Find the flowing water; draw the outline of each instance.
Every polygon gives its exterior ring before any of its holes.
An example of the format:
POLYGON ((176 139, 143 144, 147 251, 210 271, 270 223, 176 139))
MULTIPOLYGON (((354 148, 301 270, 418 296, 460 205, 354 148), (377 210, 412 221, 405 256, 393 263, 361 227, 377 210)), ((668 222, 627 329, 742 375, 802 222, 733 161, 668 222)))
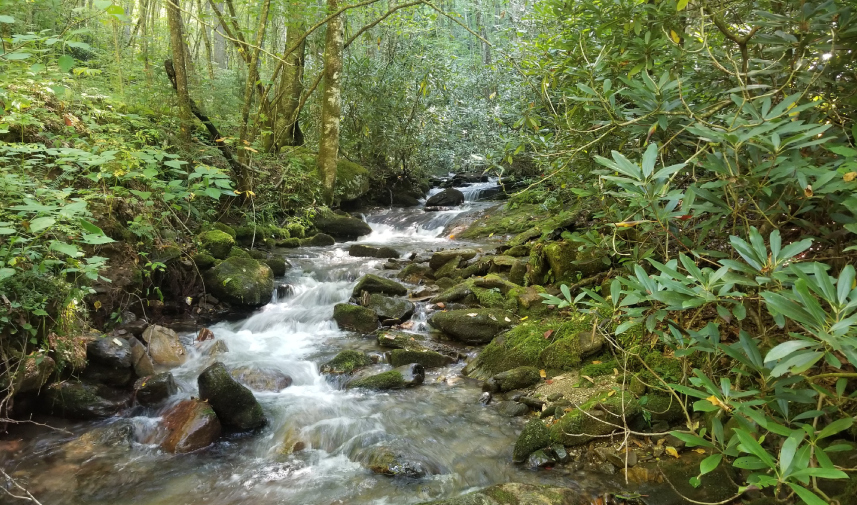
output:
MULTIPOLYGON (((240 504, 408 504, 457 495, 471 489, 507 482, 551 482, 568 487, 596 489, 605 485, 561 470, 534 472, 510 464, 512 447, 524 421, 503 417, 479 403, 480 383, 459 376, 463 363, 428 371, 423 386, 391 392, 346 391, 319 373, 319 366, 345 348, 381 353, 372 339, 340 330, 332 319, 333 305, 347 301, 356 280, 365 273, 379 273, 383 260, 348 257, 347 244, 285 251, 293 267, 282 280, 293 287, 289 295, 273 302, 240 322, 222 322, 211 327, 217 338, 225 340, 230 351, 219 358, 229 367, 251 364, 276 367, 291 376, 294 384, 278 393, 256 393, 269 421, 258 433, 224 436, 210 448, 186 455, 171 455, 146 442, 157 428, 161 410, 135 409, 126 414, 135 425, 135 441, 131 449, 97 448, 82 461, 71 458, 63 445, 79 434, 117 420, 66 424, 67 432, 47 431, 35 426, 15 456, 0 457, 0 464, 27 485, 43 504, 212 504, 217 505, 240 504), (371 473, 364 465, 374 447, 385 446, 404 451, 427 475, 421 479, 391 478, 371 473), (305 442, 307 449, 290 455, 281 454, 281 443, 287 432, 305 442)), ((403 254, 461 245, 444 237, 444 229, 465 214, 487 207, 483 202, 468 202, 460 210, 432 213, 414 209, 381 210, 365 216, 374 231, 359 242, 396 247, 403 254)), ((171 402, 197 395, 196 376, 212 361, 192 347, 193 334, 182 335, 191 355, 187 363, 172 371, 182 391, 171 402)), ((426 331, 425 306, 418 306, 413 331, 426 331)), ((375 366, 379 372, 390 367, 380 364, 375 366)))

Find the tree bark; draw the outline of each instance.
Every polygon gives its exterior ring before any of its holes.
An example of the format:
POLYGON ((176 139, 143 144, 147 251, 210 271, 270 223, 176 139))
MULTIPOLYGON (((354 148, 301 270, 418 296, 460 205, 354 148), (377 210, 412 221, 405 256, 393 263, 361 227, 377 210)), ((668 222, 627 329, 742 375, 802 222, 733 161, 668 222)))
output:
MULTIPOLYGON (((342 14, 329 20, 327 29, 324 62, 324 86, 318 161, 317 168, 323 183, 323 194, 325 201, 328 205, 333 205, 333 191, 336 178, 336 167, 338 159, 341 108, 341 91, 343 59, 344 33, 344 25, 342 14)), ((328 10, 334 12, 339 9, 338 0, 327 0, 328 10)))
POLYGON ((192 125, 192 120, 186 70, 183 34, 180 13, 178 6, 179 0, 167 0, 167 10, 174 69, 176 91, 179 107, 180 129, 179 138, 184 142, 189 142, 192 125))
POLYGON ((276 92, 268 111, 269 116, 266 126, 269 132, 263 140, 263 146, 267 152, 277 152, 282 146, 294 146, 303 144, 303 136, 298 123, 298 108, 303 90, 303 77, 305 53, 305 38, 302 37, 306 27, 302 20, 296 25, 288 26, 286 36, 286 48, 290 47, 299 41, 297 49, 288 55, 287 60, 283 67, 276 92))
MULTIPOLYGON (((209 28, 201 24, 199 28, 206 50, 206 59, 209 78, 212 82, 214 80, 214 76, 212 56, 212 47, 209 35, 209 28)), ((203 9, 201 0, 197 0, 197 4, 198 16, 203 17, 203 9)))

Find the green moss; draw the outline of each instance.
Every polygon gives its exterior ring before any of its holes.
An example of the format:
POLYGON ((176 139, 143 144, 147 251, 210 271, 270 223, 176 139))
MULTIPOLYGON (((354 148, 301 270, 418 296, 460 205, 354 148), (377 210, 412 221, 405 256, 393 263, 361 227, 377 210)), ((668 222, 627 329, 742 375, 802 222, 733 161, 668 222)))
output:
POLYGON ((305 228, 302 224, 295 222, 287 224, 286 229, 291 237, 296 238, 304 238, 306 232, 305 228))
POLYGON ((334 305, 333 317, 341 329, 353 331, 360 333, 370 333, 378 328, 378 318, 374 311, 368 308, 356 305, 345 303, 334 305))
POLYGON ((620 419, 623 414, 629 422, 641 412, 639 402, 629 393, 624 396, 620 394, 608 395, 607 391, 603 391, 591 398, 577 409, 569 412, 550 428, 551 440, 564 445, 577 445, 585 443, 602 435, 606 435, 615 431, 615 422, 606 423, 599 420, 599 415, 593 415, 591 411, 599 410, 602 418, 613 418, 620 419))
POLYGON ((513 461, 518 462, 522 462, 526 460, 530 453, 548 446, 551 442, 550 437, 550 433, 548 429, 540 419, 533 419, 527 423, 516 441, 513 452, 513 461))
POLYGON ((212 223, 212 228, 223 232, 229 234, 234 240, 236 237, 236 233, 235 229, 228 225, 224 223, 218 222, 212 223))
POLYGON ((334 196, 336 200, 343 201, 353 200, 368 192, 370 188, 370 175, 367 169, 353 162, 341 158, 337 161, 336 180, 334 188, 334 196))
POLYGON ((301 239, 293 237, 288 239, 277 241, 276 245, 280 247, 291 248, 295 248, 300 247, 301 243, 301 239))
POLYGON ((600 361, 600 363, 590 363, 580 368, 580 376, 585 375, 589 377, 594 377, 610 375, 619 368, 619 363, 610 355, 603 355, 592 360, 593 361, 600 361))
POLYGON ((227 257, 230 258, 236 257, 241 258, 251 258, 250 254, 246 251, 240 248, 236 247, 232 247, 229 252, 227 257))
POLYGON ((206 251, 201 251, 195 254, 194 254, 192 258, 197 267, 201 270, 205 270, 210 268, 214 266, 216 259, 206 251))
POLYGON ((228 234, 219 230, 211 230, 202 233, 198 237, 200 243, 203 248, 210 252, 213 257, 220 259, 224 259, 228 256, 236 241, 228 234))
POLYGON ((643 405, 644 410, 649 411, 652 420, 656 421, 661 420, 672 423, 681 419, 685 416, 681 405, 676 398, 666 395, 649 395, 643 405))
POLYGON ((499 212, 493 212, 486 216, 477 220, 466 230, 458 235, 459 237, 468 239, 486 237, 490 235, 496 235, 515 234, 531 228, 534 221, 540 221, 548 218, 550 213, 540 205, 534 204, 520 205, 514 209, 504 206, 499 212))
MULTIPOLYGON (((557 342, 566 341, 573 345, 577 342, 577 333, 591 327, 591 318, 582 314, 577 314, 565 319, 556 318, 539 321, 527 321, 510 330, 501 338, 497 338, 487 345, 479 356, 468 368, 467 372, 476 377, 486 377, 521 366, 534 366, 543 367, 540 358, 544 350, 557 342), (547 331, 551 331, 549 338, 544 338, 547 331)), ((580 358, 575 353, 567 353, 561 358, 551 357, 551 363, 559 363, 560 358, 564 364, 560 369, 570 369, 579 364, 580 358)))
POLYGON ((253 249, 248 251, 249 256, 254 259, 258 260, 263 261, 267 259, 267 255, 265 252, 255 249, 253 249))
POLYGON ((473 288, 472 291, 481 306, 488 308, 502 308, 513 309, 516 304, 511 302, 505 297, 502 294, 498 289, 493 289, 473 288))
POLYGON ((447 356, 434 351, 426 350, 422 351, 402 349, 395 349, 390 354, 390 364, 395 367, 406 365, 412 363, 417 363, 421 365, 425 368, 437 368, 450 364, 453 360, 447 356))
POLYGON ((348 384, 347 388, 361 388, 377 390, 382 390, 399 388, 404 385, 404 379, 401 373, 395 370, 390 371, 371 376, 356 380, 348 384))
POLYGON ((354 350, 345 350, 336 355, 333 359, 328 362, 321 367, 321 371, 327 373, 350 374, 356 370, 373 364, 371 359, 361 352, 354 350))

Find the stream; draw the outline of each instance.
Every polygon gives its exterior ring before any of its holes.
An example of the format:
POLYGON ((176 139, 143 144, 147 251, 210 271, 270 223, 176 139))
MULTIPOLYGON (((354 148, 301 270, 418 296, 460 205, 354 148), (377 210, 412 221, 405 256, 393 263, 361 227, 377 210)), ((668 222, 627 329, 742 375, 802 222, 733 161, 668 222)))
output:
MULTIPOLYGON (((15 432, 25 446, 13 460, 0 451, 0 465, 26 485, 43 504, 125 504, 146 505, 207 504, 309 504, 412 504, 451 496, 504 482, 550 483, 589 492, 605 492, 611 477, 578 473, 562 469, 534 471, 511 464, 512 448, 525 420, 505 417, 479 402, 481 383, 459 375, 464 363, 427 371, 423 386, 391 392, 347 391, 319 373, 319 366, 344 349, 381 353, 373 339, 340 330, 332 318, 334 304, 346 302, 357 279, 366 273, 391 274, 381 268, 386 260, 349 257, 348 242, 332 246, 281 250, 293 267, 277 283, 289 283, 291 291, 241 321, 221 322, 209 328, 228 344, 229 352, 218 357, 229 367, 251 365, 276 367, 292 377, 294 384, 278 393, 256 393, 269 422, 260 432, 223 435, 213 446, 191 454, 172 455, 146 442, 158 425, 161 410, 136 407, 125 414, 136 431, 131 449, 98 448, 83 461, 69 460, 63 445, 93 428, 116 422, 118 418, 98 422, 48 421, 66 432, 31 426, 15 432), (420 479, 394 478, 373 474, 364 465, 370 449, 380 443, 406 449, 428 475, 420 479), (307 443, 305 450, 285 456, 280 453, 280 441, 290 429, 307 443)), ((476 200, 486 183, 465 188, 468 201, 458 210, 427 213, 419 209, 379 209, 364 216, 373 229, 360 243, 390 246, 406 255, 466 244, 446 238, 444 230, 493 204, 476 200)), ((191 359, 172 371, 181 390, 168 404, 197 395, 196 376, 213 361, 193 348, 194 333, 181 334, 191 359)), ((427 332, 425 304, 418 304, 411 331, 427 332)), ((390 368, 385 364, 373 365, 379 372, 390 368)), ((472 357, 478 349, 461 348, 472 357)))

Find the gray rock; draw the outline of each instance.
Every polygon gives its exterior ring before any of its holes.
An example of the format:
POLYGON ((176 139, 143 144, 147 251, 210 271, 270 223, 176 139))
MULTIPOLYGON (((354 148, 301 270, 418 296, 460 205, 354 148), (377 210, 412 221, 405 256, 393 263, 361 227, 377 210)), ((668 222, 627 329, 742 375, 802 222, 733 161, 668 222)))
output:
POLYGON ((555 461, 551 455, 549 455, 547 451, 541 450, 537 450, 529 455, 527 462, 527 466, 534 469, 547 467, 555 464, 555 461))
POLYGON ((371 274, 367 274, 360 279, 353 290, 352 295, 356 298, 360 296, 364 291, 372 294, 376 293, 394 296, 403 296, 407 294, 407 288, 398 282, 371 274))
POLYGON ((143 339, 148 345, 148 353, 154 363, 157 364, 171 366, 177 366, 183 364, 187 359, 187 352, 183 345, 180 341, 177 333, 170 329, 158 325, 154 325, 147 328, 143 335, 143 339))
POLYGON ((499 309, 462 309, 434 313, 429 319, 430 324, 455 340, 471 344, 482 344, 490 342, 494 337, 503 331, 508 330, 517 323, 517 317, 499 309))
POLYGON ((576 489, 555 487, 543 485, 537 485, 514 483, 507 483, 494 486, 457 497, 424 503, 423 505, 568 505, 588 505, 591 501, 586 494, 576 489))
POLYGON ((558 462, 563 463, 568 463, 571 459, 571 457, 568 453, 563 445, 559 444, 554 444, 550 446, 550 451, 552 455, 558 462))
POLYGON ((128 342, 121 338, 101 335, 94 340, 90 341, 87 345, 87 359, 92 362, 115 368, 132 368, 132 363, 131 348, 128 342))
POLYGON ((120 392, 101 386, 70 380, 49 385, 43 392, 41 398, 41 406, 45 413, 71 419, 87 420, 108 417, 112 416, 128 405, 128 397, 120 392))
POLYGON ((528 387, 536 384, 541 381, 539 370, 533 367, 519 367, 495 375, 483 385, 483 390, 494 392, 505 392, 528 387))
POLYGON ((372 231, 371 227, 363 220, 347 216, 332 215, 324 217, 318 217, 314 222, 315 227, 322 232, 338 239, 345 240, 353 240, 362 236, 370 234, 372 231))
POLYGON ((416 350, 396 349, 390 352, 390 357, 389 361, 392 366, 397 367, 406 365, 412 363, 417 363, 421 365, 425 368, 436 368, 446 366, 454 362, 453 358, 431 350, 416 350))
POLYGON ((435 252, 429 261, 429 265, 432 270, 436 270, 443 266, 453 259, 459 257, 463 260, 468 260, 473 258, 479 253, 474 249, 465 248, 463 249, 452 249, 435 252))
POLYGON ((513 461, 518 463, 526 461, 529 455, 535 451, 547 447, 551 444, 550 433, 548 429, 541 420, 533 419, 527 423, 516 441, 513 452, 513 461))
POLYGON ((178 389, 173 376, 169 371, 155 375, 141 378, 136 381, 134 385, 137 401, 142 405, 149 406, 157 404, 177 393, 178 389))
POLYGON ((425 206, 427 210, 439 207, 452 207, 461 205, 464 201, 464 196, 462 192, 453 188, 448 188, 430 197, 426 202, 425 206))
POLYGON ((292 384, 292 378, 278 369, 273 367, 265 367, 251 365, 235 368, 230 372, 232 377, 242 384, 255 391, 264 391, 277 392, 288 387, 292 384))
POLYGON ((525 415, 529 413, 530 409, 524 404, 512 401, 504 401, 497 403, 496 407, 499 414, 508 417, 517 417, 525 415))
POLYGON ((388 297, 380 294, 375 293, 370 295, 366 307, 374 311, 378 318, 382 320, 396 320, 397 324, 408 320, 413 315, 415 308, 414 304, 407 300, 388 297))

